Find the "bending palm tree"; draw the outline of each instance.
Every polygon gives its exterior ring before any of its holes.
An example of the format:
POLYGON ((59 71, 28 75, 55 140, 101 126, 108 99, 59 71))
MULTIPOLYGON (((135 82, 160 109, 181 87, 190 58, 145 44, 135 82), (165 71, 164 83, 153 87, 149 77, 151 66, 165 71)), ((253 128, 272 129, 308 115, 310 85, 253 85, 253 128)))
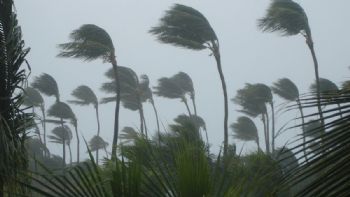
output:
POLYGON ((295 35, 300 34, 305 37, 307 46, 308 46, 312 56, 314 64, 315 75, 316 81, 317 99, 318 105, 318 112, 323 126, 324 123, 321 106, 320 95, 320 82, 318 68, 318 63, 315 52, 314 47, 313 38, 312 40, 311 30, 308 22, 308 18, 305 12, 301 6, 291 0, 274 0, 270 5, 270 7, 268 8, 266 16, 259 20, 258 26, 261 30, 265 32, 281 32, 283 36, 291 36, 295 35))
POLYGON ((305 124, 304 113, 303 114, 302 104, 301 106, 299 91, 297 87, 290 79, 286 78, 281 78, 276 81, 271 88, 273 92, 282 98, 288 101, 292 101, 297 103, 301 118, 302 123, 302 127, 304 147, 304 156, 306 161, 308 161, 306 150, 305 141, 306 143, 305 131, 305 127, 304 129, 305 124))
POLYGON ((259 138, 257 128, 254 123, 250 118, 243 116, 242 116, 237 119, 237 122, 233 123, 231 126, 232 129, 234 133, 234 137, 241 140, 246 141, 254 141, 257 143, 258 151, 260 150, 259 138))
POLYGON ((158 40, 164 43, 174 44, 173 45, 190 49, 195 50, 200 50, 209 49, 214 56, 216 61, 218 71, 220 76, 224 97, 224 154, 226 155, 228 147, 228 102, 226 86, 221 64, 221 58, 219 46, 219 41, 213 29, 206 18, 198 11, 190 7, 178 4, 175 4, 171 9, 167 11, 165 15, 161 18, 161 22, 158 27, 153 27, 149 32, 157 36, 158 40))
POLYGON ((77 140, 77 161, 79 164, 80 158, 80 141, 78 133, 78 129, 77 120, 75 115, 69 105, 63 102, 57 102, 51 106, 48 110, 48 116, 50 116, 55 117, 60 119, 61 127, 64 127, 63 123, 63 119, 67 119, 70 120, 72 125, 74 126, 77 140))
MULTIPOLYGON (((147 129, 145 124, 145 120, 142 103, 148 99, 145 91, 140 84, 137 74, 131 69, 126 67, 119 66, 120 92, 121 101, 124 107, 133 111, 139 111, 140 119, 140 127, 141 133, 144 133, 144 128, 147 136, 147 129)), ((113 81, 112 82, 104 83, 101 88, 104 92, 115 94, 115 87, 114 89, 116 83, 113 81)), ((116 96, 111 97, 103 98, 101 102, 106 103, 116 100, 116 96)), ((110 70, 105 73, 107 77, 113 80, 112 73, 114 71, 110 70)))
MULTIPOLYGON (((27 87, 26 89, 25 87, 24 94, 25 96, 23 101, 23 105, 28 106, 37 107, 41 109, 42 115, 43 116, 41 121, 44 133, 43 136, 43 142, 42 142, 46 147, 46 126, 45 119, 46 121, 45 106, 44 100, 43 98, 39 91, 31 87, 27 87)), ((40 130, 38 128, 39 135, 41 140, 40 130)))
MULTIPOLYGON (((72 95, 78 100, 73 100, 67 101, 73 104, 84 106, 91 105, 94 107, 96 113, 97 127, 97 135, 99 138, 100 132, 100 126, 98 102, 97 96, 95 94, 88 86, 82 85, 73 90, 72 95)), ((98 154, 99 154, 98 149, 96 149, 96 159, 98 164, 98 158, 99 158, 98 154)))
MULTIPOLYGON (((90 151, 96 151, 97 154, 100 149, 104 149, 106 150, 107 145, 108 147, 108 143, 103 140, 100 136, 94 135, 96 136, 93 136, 89 142, 90 151)), ((96 154, 96 162, 97 166, 99 162, 99 156, 100 155, 96 154)))
POLYGON ((112 159, 116 159, 116 151, 118 138, 119 122, 120 95, 120 93, 118 67, 115 53, 115 49, 111 38, 105 30, 95 25, 91 24, 85 24, 78 29, 74 30, 70 35, 71 42, 58 45, 62 50, 58 56, 63 57, 79 58, 88 61, 96 60, 97 59, 101 59, 105 62, 111 63, 113 68, 114 73, 114 77, 116 81, 116 92, 117 92, 115 113, 115 117, 114 134, 112 148, 112 159))
POLYGON ((65 147, 67 144, 69 149, 70 155, 70 163, 72 163, 72 156, 70 146, 70 142, 72 138, 72 133, 68 126, 60 126, 59 127, 55 127, 52 131, 53 135, 48 135, 49 139, 51 139, 51 142, 55 143, 62 144, 63 152, 63 162, 62 164, 63 168, 65 167, 66 163, 65 164, 66 158, 66 151, 65 147))
POLYGON ((179 85, 184 91, 185 92, 189 94, 192 101, 193 106, 194 110, 194 113, 197 117, 197 112, 195 100, 195 91, 193 86, 193 82, 189 75, 183 72, 180 72, 171 77, 171 79, 175 81, 175 83, 179 85))

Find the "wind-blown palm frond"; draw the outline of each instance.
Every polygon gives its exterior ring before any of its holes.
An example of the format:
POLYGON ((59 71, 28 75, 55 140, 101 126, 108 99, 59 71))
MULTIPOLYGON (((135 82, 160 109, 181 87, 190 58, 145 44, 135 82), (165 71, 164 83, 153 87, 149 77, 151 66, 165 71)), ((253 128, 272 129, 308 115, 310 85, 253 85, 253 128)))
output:
POLYGON ((174 83, 178 84, 178 86, 186 92, 190 94, 190 95, 194 95, 194 89, 192 80, 189 75, 183 72, 180 72, 171 77, 171 80, 174 80, 174 83))
POLYGON ((83 85, 80 86, 73 90, 72 95, 78 100, 73 100, 67 101, 73 104, 82 105, 93 105, 95 108, 98 104, 98 100, 95 94, 92 90, 92 89, 87 86, 83 85))
POLYGON ((35 77, 34 81, 31 84, 32 87, 37 89, 42 93, 48 96, 55 96, 56 100, 59 101, 59 97, 60 97, 58 86, 56 81, 51 75, 44 73, 39 76, 35 77))
POLYGON ((96 135, 94 136, 93 136, 89 142, 89 146, 91 151, 97 151, 97 150, 106 148, 108 146, 108 142, 105 141, 100 137, 96 135))
POLYGON ((24 96, 23 105, 29 106, 40 107, 43 105, 44 101, 44 100, 39 91, 33 88, 29 87, 28 87, 24 89, 24 96))
POLYGON ((254 141, 258 143, 256 144, 259 144, 258 139, 259 141, 257 128, 254 123, 250 118, 243 116, 242 116, 237 119, 237 122, 236 122, 231 125, 231 129, 232 129, 234 133, 234 137, 241 140, 246 141, 254 141))
MULTIPOLYGON (((326 97, 331 97, 335 94, 339 93, 339 90, 337 85, 331 81, 327 79, 323 78, 320 78, 319 80, 320 88, 320 92, 321 96, 326 97)), ((317 86, 316 82, 315 82, 310 85, 310 90, 312 93, 316 93, 317 91, 317 86)))
POLYGON ((290 79, 286 78, 283 78, 279 79, 275 82, 274 82, 272 87, 271 88, 273 92, 284 99, 285 99, 288 101, 296 101, 299 97, 299 91, 297 87, 290 79))
POLYGON ((154 92, 155 94, 162 97, 174 99, 175 98, 180 98, 184 97, 185 93, 183 89, 181 89, 179 85, 177 85, 174 81, 169 78, 163 77, 158 80, 158 86, 154 87, 155 91, 154 92))
POLYGON ((58 45, 61 50, 58 56, 61 57, 71 57, 81 59, 89 61, 102 58, 105 62, 110 62, 111 56, 115 55, 114 54, 114 48, 112 40, 107 32, 103 29, 95 25, 91 24, 86 24, 73 31, 70 35, 70 42, 58 45))
POLYGON ((201 128, 205 130, 206 130, 206 125, 204 120, 199 116, 194 115, 188 116, 184 114, 180 115, 178 115, 174 120, 176 123, 181 124, 186 124, 186 122, 191 121, 199 128, 201 128))
POLYGON ((306 14, 301 6, 291 0, 274 0, 270 5, 267 11, 266 16, 261 19, 260 18, 258 22, 258 26, 262 31, 271 32, 280 32, 282 35, 287 36, 295 35, 300 33, 304 33, 308 35, 311 34, 310 27, 309 29, 308 19, 306 14))
POLYGON ((76 117, 74 113, 68 104, 67 104, 63 102, 57 102, 51 106, 47 111, 48 115, 53 117, 65 119, 76 120, 76 117))
POLYGON ((160 23, 157 27, 153 27, 149 32, 156 35, 158 40, 165 43, 168 43, 187 48, 195 50, 201 50, 207 48, 206 44, 212 41, 217 39, 216 35, 206 18, 198 11, 190 7, 184 5, 176 4, 169 10, 166 13, 162 18, 160 23))
POLYGON ((71 129, 67 126, 58 126, 60 127, 55 127, 52 131, 53 135, 49 135, 48 138, 51 139, 51 142, 61 144, 64 142, 67 144, 69 144, 72 138, 72 133, 71 129))

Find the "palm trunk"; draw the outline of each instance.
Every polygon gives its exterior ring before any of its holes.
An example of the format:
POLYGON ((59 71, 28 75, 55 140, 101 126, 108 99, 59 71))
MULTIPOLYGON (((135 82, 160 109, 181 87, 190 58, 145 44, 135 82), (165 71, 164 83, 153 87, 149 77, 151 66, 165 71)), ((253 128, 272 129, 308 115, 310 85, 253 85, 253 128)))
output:
POLYGON ((146 135, 147 139, 148 137, 148 131, 146 122, 144 114, 144 111, 143 114, 144 127, 146 135))
POLYGON ((70 165, 72 165, 72 153, 70 144, 68 144, 68 146, 70 157, 70 165))
POLYGON ((43 137, 44 144, 46 147, 46 119, 45 108, 43 104, 40 108, 41 108, 42 115, 43 117, 42 123, 43 131, 44 132, 43 137))
POLYGON ((77 141, 77 162, 79 165, 80 159, 80 141, 78 133, 77 122, 74 124, 75 130, 77 141))
POLYGON ((268 153, 269 149, 268 142, 267 138, 268 140, 267 131, 266 120, 265 115, 264 113, 260 114, 262 115, 262 118, 261 119, 263 124, 264 132, 265 141, 266 153, 268 153))
POLYGON ((272 152, 276 151, 275 150, 275 118, 274 107, 273 102, 270 103, 272 114, 272 152))
POLYGON ((218 45, 216 43, 212 42, 213 48, 214 46, 213 53, 216 60, 217 66, 217 67, 220 77, 221 80, 224 97, 224 156, 227 155, 228 145, 228 99, 226 85, 223 72, 222 69, 221 63, 221 59, 218 45))
POLYGON ((267 136, 266 141, 267 153, 271 153, 270 148, 270 134, 269 130, 270 132, 269 128, 270 130, 269 125, 269 116, 267 112, 265 112, 266 120, 266 138, 267 136))
POLYGON ((66 159, 65 155, 66 157, 65 153, 66 155, 65 143, 65 139, 63 139, 63 144, 62 142, 63 148, 63 153, 62 157, 63 155, 63 161, 62 166, 64 169, 66 165, 66 161, 65 163, 66 159))
POLYGON ((321 123, 321 126, 324 127, 324 122, 323 113, 321 107, 321 103, 320 98, 321 100, 320 89, 320 82, 319 78, 318 63, 315 52, 314 47, 313 41, 312 40, 311 35, 308 35, 306 38, 306 42, 309 48, 313 59, 315 75, 316 80, 317 94, 317 105, 320 119, 321 123))
POLYGON ((159 122, 158 113, 153 100, 151 100, 151 103, 156 117, 157 127, 158 137, 159 143, 160 145, 160 129, 159 122))
POLYGON ((301 115, 302 127, 303 143, 303 147, 304 157, 306 162, 309 162, 309 160, 307 156, 306 140, 305 122, 303 110, 302 111, 302 106, 300 102, 300 98, 299 97, 296 101, 301 115))
MULTIPOLYGON (((95 107, 96 114, 97 124, 97 135, 99 138, 100 132, 100 123, 99 116, 98 103, 95 107)), ((96 162, 98 166, 99 156, 99 149, 97 149, 96 152, 96 162)))
POLYGON ((189 115, 191 118, 191 114, 192 115, 188 104, 187 100, 183 95, 182 102, 184 102, 185 105, 189 115))
POLYGON ((197 117, 197 110, 195 101, 195 97, 193 93, 191 96, 191 98, 194 110, 194 113, 197 117))
POLYGON ((258 152, 259 152, 261 148, 260 147, 259 137, 257 135, 257 139, 256 140, 258 152))
POLYGON ((120 96, 120 82, 118 74, 118 69, 117 62, 115 57, 114 55, 111 59, 111 60, 113 67, 116 84, 116 95, 117 93, 116 101, 115 116, 114 133, 112 145, 112 154, 111 159, 114 160, 116 159, 116 152, 118 139, 119 129, 119 117, 120 101, 121 97, 120 96))
POLYGON ((139 107, 139 111, 140 123, 140 129, 142 136, 144 133, 143 129, 144 127, 143 122, 144 124, 143 119, 142 111, 141 107, 139 107))

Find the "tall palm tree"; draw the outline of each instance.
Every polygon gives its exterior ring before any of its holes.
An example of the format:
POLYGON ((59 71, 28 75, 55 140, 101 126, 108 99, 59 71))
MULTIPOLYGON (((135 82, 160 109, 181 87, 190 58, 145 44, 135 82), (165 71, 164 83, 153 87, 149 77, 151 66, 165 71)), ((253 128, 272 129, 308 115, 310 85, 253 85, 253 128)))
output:
MULTIPOLYGON (((45 105, 44 100, 42 96, 39 91, 34 88, 30 87, 28 87, 24 89, 24 96, 23 105, 28 106, 32 106, 33 108, 38 107, 36 108, 40 108, 42 115, 41 123, 43 128, 44 133, 43 134, 43 143, 46 147, 46 120, 45 105)), ((40 130, 37 131, 39 131, 39 135, 41 136, 40 134, 40 130)), ((41 140, 41 137, 40 138, 41 140)))
POLYGON ((231 100, 243 108, 239 111, 251 117, 256 118, 257 116, 261 116, 261 119, 264 126, 264 133, 266 149, 266 153, 270 153, 270 147, 269 120, 268 111, 265 104, 272 102, 272 95, 270 91, 266 88, 267 86, 263 84, 246 84, 244 88, 237 91, 236 97, 231 100))
POLYGON ((72 133, 68 126, 67 126, 63 125, 65 126, 60 126, 56 127, 52 130, 52 134, 54 135, 48 135, 49 139, 51 139, 51 142, 55 143, 62 144, 62 151, 63 161, 62 166, 65 167, 66 165, 66 151, 65 146, 68 145, 70 154, 70 163, 72 163, 72 156, 70 146, 70 142, 72 138, 72 133))
MULTIPOLYGON (((82 85, 73 90, 72 95, 73 96, 77 99, 75 100, 70 100, 67 102, 74 104, 84 106, 91 105, 94 107, 96 115, 97 125, 97 135, 99 138, 100 132, 100 127, 99 112, 99 108, 98 101, 97 97, 90 87, 89 87, 85 85, 82 85)), ((98 162, 98 157, 99 151, 100 150, 96 149, 96 154, 97 164, 98 162)))
MULTIPOLYGON (((297 87, 290 79, 286 78, 281 78, 274 82, 272 87, 271 88, 273 92, 282 98, 288 101, 292 101, 297 103, 300 114, 302 125, 302 130, 304 138, 303 139, 304 145, 306 140, 305 134, 305 130, 304 126, 305 124, 305 120, 302 106, 300 100, 300 96, 299 91, 297 87)), ((304 152, 305 160, 308 161, 307 155, 306 152, 306 146, 304 146, 304 152)))
POLYGON ((323 126, 324 124, 321 106, 320 95, 320 83, 318 67, 318 63, 315 52, 314 47, 313 39, 312 38, 311 29, 309 25, 308 18, 303 8, 297 3, 291 0, 273 0, 268 9, 265 17, 259 19, 258 23, 258 27, 264 32, 280 32, 284 36, 291 36, 301 34, 305 39, 311 53, 314 64, 314 68, 316 81, 317 99, 318 104, 317 106, 319 115, 323 126))
MULTIPOLYGON (((144 128, 147 136, 147 129, 145 124, 145 119, 143 109, 143 102, 146 102, 148 98, 145 96, 148 96, 146 89, 142 89, 143 87, 140 83, 137 74, 131 69, 123 66, 119 66, 119 78, 120 93, 121 101, 124 107, 133 111, 139 111, 140 119, 140 127, 141 133, 144 133, 144 128)), ((111 93, 115 94, 115 84, 114 80, 112 76, 113 70, 109 69, 105 75, 113 81, 105 83, 100 88, 107 93, 111 93)), ((116 100, 116 96, 111 97, 103 98, 101 102, 106 103, 116 100)))
POLYGON ((63 120, 66 119, 70 120, 71 124, 74 126, 77 140, 77 161, 79 164, 80 160, 80 139, 78 134, 78 130, 77 119, 74 113, 68 104, 67 104, 63 102, 55 102, 48 110, 48 116, 50 116, 55 117, 60 119, 61 127, 64 127, 64 123, 63 120))
POLYGON ((58 56, 61 57, 75 58, 82 59, 86 61, 90 61, 98 59, 101 59, 105 62, 111 63, 113 68, 115 81, 116 81, 116 87, 115 91, 117 92, 116 101, 115 115, 114 134, 112 146, 112 159, 116 159, 116 151, 118 138, 119 124, 120 93, 119 81, 118 66, 116 57, 115 50, 112 40, 108 33, 100 27, 92 24, 86 24, 73 31, 70 35, 70 42, 58 45, 61 50, 58 56))
POLYGON ((172 44, 176 46, 183 47, 189 49, 196 50, 200 50, 209 49, 215 58, 222 85, 223 92, 224 96, 224 154, 226 155, 228 147, 228 100, 225 80, 221 64, 221 56, 220 52, 219 41, 213 29, 203 14, 196 10, 190 7, 184 5, 176 4, 169 10, 165 14, 160 20, 160 24, 150 30, 150 33, 156 35, 159 41, 165 43, 172 44))
POLYGON ((255 141, 257 144, 258 150, 260 150, 260 148, 258 132, 257 128, 253 121, 249 118, 245 116, 240 116, 235 123, 231 124, 231 127, 234 133, 234 137, 237 139, 239 139, 245 141, 255 141))
POLYGON ((192 115, 187 100, 186 95, 187 93, 185 89, 181 88, 181 84, 180 83, 179 85, 177 80, 173 80, 172 78, 163 77, 159 79, 158 80, 158 86, 155 86, 154 89, 155 89, 154 93, 158 96, 159 96, 171 99, 180 99, 185 105, 189 115, 190 116, 192 115))

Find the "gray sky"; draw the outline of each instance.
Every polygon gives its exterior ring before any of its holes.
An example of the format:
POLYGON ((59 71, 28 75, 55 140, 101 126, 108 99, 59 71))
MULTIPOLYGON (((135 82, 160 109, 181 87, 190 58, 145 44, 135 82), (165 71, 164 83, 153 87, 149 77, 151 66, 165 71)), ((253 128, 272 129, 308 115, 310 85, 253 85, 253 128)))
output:
MULTIPOLYGON (((57 44, 67 42, 69 33, 83 24, 95 24, 105 29, 113 39, 119 64, 131 67, 138 75, 147 74, 151 81, 151 86, 155 86, 158 78, 175 74, 180 71, 188 73, 194 82, 197 97, 198 113, 206 120, 212 150, 217 152, 223 140, 223 99, 221 85, 214 58, 209 56, 209 51, 192 51, 159 43, 147 31, 153 26, 157 25, 159 19, 168 8, 175 3, 179 3, 194 7, 205 15, 216 32, 220 42, 223 69, 226 79, 229 98, 234 97, 237 90, 243 87, 245 83, 263 83, 270 85, 279 78, 287 77, 294 81, 302 93, 307 92, 309 85, 314 79, 313 63, 308 49, 302 36, 282 37, 275 33, 262 33, 256 28, 257 20, 263 16, 270 0, 242 0, 220 1, 203 0, 199 1, 179 1, 165 0, 151 1, 73 0, 48 1, 44 0, 21 0, 15 2, 26 45, 32 49, 28 57, 32 70, 32 76, 36 76, 44 72, 53 76, 58 83, 63 102, 72 98, 70 92, 80 85, 85 84, 91 87, 101 99, 104 95, 99 89, 102 82, 107 81, 103 73, 112 66, 101 61, 85 62, 78 60, 57 58, 57 44)), ((327 78, 338 84, 348 78, 350 59, 348 54, 350 43, 350 29, 348 25, 350 1, 346 0, 303 0, 298 0, 308 15, 319 63, 319 72, 321 77, 327 78)), ((96 132, 95 114, 92 107, 83 107, 71 106, 79 119, 79 131, 86 139, 90 139, 96 132)), ((154 97, 161 120, 166 126, 179 114, 187 112, 183 104, 178 101, 154 97)), ((101 106, 101 136, 111 144, 113 133, 115 103, 101 106)), ((137 113, 122 108, 120 114, 120 126, 139 126, 139 118, 137 113)), ((153 131, 157 127, 151 105, 145 104, 147 127, 153 131)), ((229 123, 234 122, 239 115, 237 106, 229 102, 229 123)), ((296 116, 296 112, 278 116, 277 129, 287 121, 296 116)), ((290 131, 277 139, 277 144, 282 145, 298 133, 295 131, 290 131)), ((49 145, 53 153, 61 154, 61 145, 49 145)), ((255 150, 255 143, 247 143, 246 151, 255 150)), ((54 98, 47 98, 47 105, 52 105, 54 98)), ((239 149, 243 144, 230 138, 230 142, 238 142, 239 149)), ((275 104, 282 104, 281 100, 276 97, 275 104)), ((255 123, 261 128, 260 120, 256 118, 255 123)), ((261 140, 263 135, 260 131, 261 140)))

